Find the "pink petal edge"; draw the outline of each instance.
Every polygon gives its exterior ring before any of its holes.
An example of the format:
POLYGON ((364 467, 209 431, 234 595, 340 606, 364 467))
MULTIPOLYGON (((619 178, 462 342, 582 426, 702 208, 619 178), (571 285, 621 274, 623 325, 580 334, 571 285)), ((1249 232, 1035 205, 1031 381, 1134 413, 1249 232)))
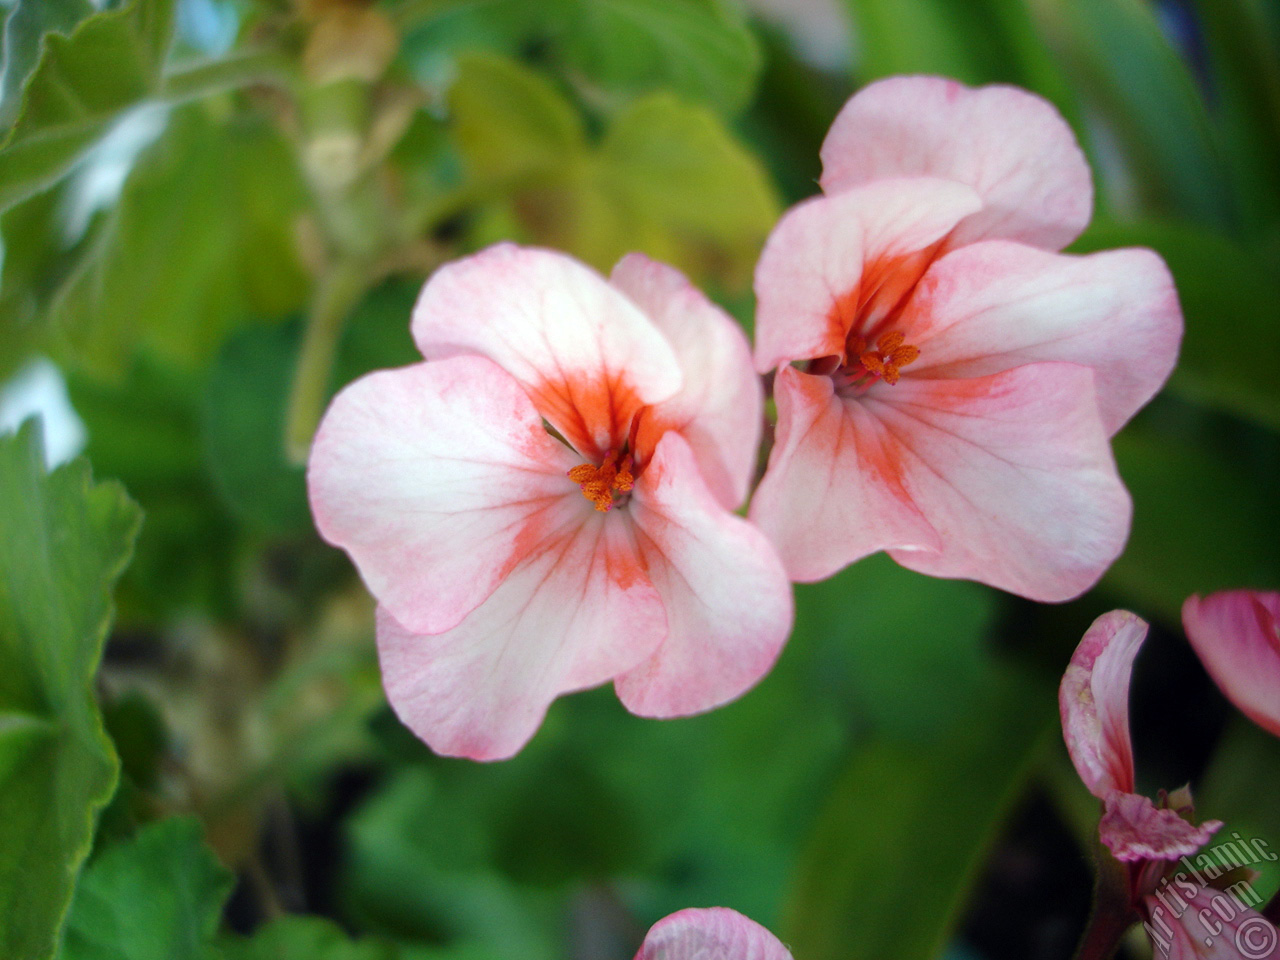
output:
POLYGON ((659 921, 651 928, 634 960, 792 960, 792 955, 781 942, 762 926, 731 909, 717 907, 703 909, 691 908, 682 910, 659 921))
POLYGON ((539 416, 519 385, 492 362, 478 357, 462 357, 372 373, 345 387, 329 405, 314 439, 306 476, 316 528, 327 541, 348 551, 371 593, 405 626, 417 632, 434 633, 454 627, 492 592, 515 564, 551 529, 561 502, 581 500, 578 489, 564 474, 578 461, 546 432, 539 416))
POLYGON ((1223 693, 1243 713, 1268 732, 1280 737, 1280 593, 1245 590, 1217 592, 1203 598, 1197 595, 1188 598, 1181 612, 1188 639, 1207 670, 1223 693))
POLYGON ((890 177, 929 176, 954 180, 974 188, 982 198, 983 208, 959 225, 948 243, 952 248, 983 239, 1004 238, 1058 251, 1078 236, 1092 216, 1093 188, 1089 167, 1070 127, 1049 102, 1020 88, 1000 85, 971 88, 953 80, 928 75, 887 78, 866 86, 848 101, 833 123, 821 149, 823 189, 829 193, 847 190, 869 181, 890 177))

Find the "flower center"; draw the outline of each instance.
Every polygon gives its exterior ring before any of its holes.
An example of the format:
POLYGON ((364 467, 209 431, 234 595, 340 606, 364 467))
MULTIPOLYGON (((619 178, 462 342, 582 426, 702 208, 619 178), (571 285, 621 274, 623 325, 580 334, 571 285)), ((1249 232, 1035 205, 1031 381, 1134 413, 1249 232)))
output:
POLYGON ((631 455, 623 455, 619 462, 619 452, 611 449, 598 467, 587 463, 580 464, 568 471, 568 477, 580 486, 583 496, 594 504, 595 510, 606 513, 615 505, 624 503, 634 485, 631 455))
MULTIPOLYGON (((873 384, 881 380, 890 385, 896 384, 900 378, 901 369, 918 359, 921 351, 916 346, 905 343, 905 335, 896 331, 883 334, 876 340, 876 349, 869 349, 866 339, 861 336, 851 336, 846 345, 846 361, 834 369, 828 368, 838 391, 845 395, 860 396, 873 384)), ((810 372, 827 372, 820 367, 811 368, 810 372)))
POLYGON ((891 385, 898 383, 901 368, 913 363, 921 353, 916 346, 905 343, 905 335, 896 331, 881 335, 876 344, 877 350, 868 350, 866 340, 861 337, 852 337, 848 347, 848 355, 851 359, 855 357, 865 371, 891 385))

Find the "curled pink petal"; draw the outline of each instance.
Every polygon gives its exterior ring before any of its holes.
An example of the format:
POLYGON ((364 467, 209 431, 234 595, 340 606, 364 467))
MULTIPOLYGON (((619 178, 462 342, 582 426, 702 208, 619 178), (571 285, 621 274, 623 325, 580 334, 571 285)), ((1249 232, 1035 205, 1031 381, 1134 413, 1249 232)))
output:
POLYGON ((821 151, 823 165, 822 186, 830 195, 882 178, 924 176, 951 179, 974 188, 982 199, 983 207, 958 226, 948 244, 956 246, 987 238, 1004 238, 1058 251, 1078 236, 1092 215, 1093 187, 1088 166, 1069 126, 1050 103, 1026 91, 1007 86, 967 87, 953 80, 926 76, 888 78, 865 87, 848 101, 831 127, 821 151))
POLYGON ((1129 691, 1133 662, 1147 633, 1147 623, 1128 611, 1116 610, 1100 616, 1089 628, 1074 653, 1060 685, 1059 700, 1064 737, 1071 758, 1086 787, 1097 797, 1105 800, 1113 794, 1132 794, 1135 786, 1134 766, 1129 726, 1129 691))
POLYGON ((683 384, 679 364, 666 338, 631 300, 609 285, 602 276, 564 254, 503 243, 440 268, 424 286, 414 310, 412 328, 415 341, 428 359, 477 354, 493 360, 524 387, 539 412, 585 457, 596 461, 621 445, 634 418, 642 408, 673 396, 683 384))
POLYGON ((709 710, 741 695, 769 671, 788 637, 794 616, 788 578, 767 538, 748 522, 729 512, 716 501, 701 476, 690 446, 679 433, 666 433, 637 485, 628 509, 637 548, 667 615, 667 637, 648 659, 618 676, 614 684, 621 701, 635 714, 662 717, 680 716, 709 710))
POLYGON ((1217 592, 1206 597, 1192 596, 1185 602, 1182 613, 1186 635, 1205 667, 1223 693, 1247 716, 1268 732, 1280 737, 1280 593, 1245 590, 1217 592))
POLYGON ((937 245, 961 219, 979 208, 979 200, 972 190, 958 183, 922 178, 877 181, 837 196, 811 198, 788 211, 771 233, 755 270, 755 288, 758 300, 756 324, 756 369, 762 373, 789 361, 843 354, 852 323, 872 315, 871 323, 905 296, 927 267, 937 245))
POLYGON ((1137 794, 1114 791, 1105 799, 1105 809, 1099 824, 1100 837, 1116 859, 1127 863, 1145 860, 1177 860, 1198 851, 1223 824, 1219 821, 1206 821, 1196 826, 1183 819, 1172 809, 1158 808, 1147 798, 1137 794))
POLYGON ((634 960, 792 960, 791 954, 781 942, 763 927, 733 910, 725 908, 684 909, 661 920, 651 928, 634 960))
POLYGON ((418 632, 437 632, 455 627, 554 526, 556 513, 563 500, 580 501, 579 489, 564 475, 578 460, 544 430, 540 417, 518 384, 490 361, 474 356, 373 373, 349 385, 334 399, 315 437, 308 467, 309 496, 316 525, 324 538, 348 551, 370 591, 405 627, 418 632))
POLYGON ((958 378, 989 375, 1026 363, 1063 360, 1092 367, 1101 413, 1107 432, 1114 433, 1158 391, 1174 367, 1182 332, 1182 316, 1170 273, 1161 258, 1150 250, 1130 249, 1075 256, 1050 253, 1022 244, 993 240, 956 249, 937 260, 920 281, 899 322, 922 353, 910 372, 915 377, 958 378))
POLYGON ((641 449, 651 450, 665 430, 677 430, 690 443, 705 481, 725 508, 734 509, 744 501, 754 474, 763 422, 763 389, 752 368, 750 347, 742 329, 677 270, 638 254, 627 255, 615 266, 609 282, 633 300, 664 335, 674 351, 684 374, 684 386, 672 397, 655 405, 642 421, 637 443, 641 449))

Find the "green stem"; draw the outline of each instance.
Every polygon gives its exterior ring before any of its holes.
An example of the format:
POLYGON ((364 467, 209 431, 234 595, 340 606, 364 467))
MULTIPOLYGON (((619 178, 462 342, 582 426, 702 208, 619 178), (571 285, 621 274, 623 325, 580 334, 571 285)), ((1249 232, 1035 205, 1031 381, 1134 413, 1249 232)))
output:
POLYGON ((269 83, 283 87, 289 87, 292 81, 290 62, 280 51, 273 49, 240 52, 224 58, 200 61, 171 71, 162 80, 158 97, 169 103, 182 103, 228 90, 260 83, 269 83))
POLYGON ((366 261, 359 259, 339 260, 320 280, 313 298, 291 391, 286 415, 285 438, 286 453, 290 461, 299 465, 305 464, 313 437, 324 407, 338 344, 346 318, 373 283, 373 271, 366 261))

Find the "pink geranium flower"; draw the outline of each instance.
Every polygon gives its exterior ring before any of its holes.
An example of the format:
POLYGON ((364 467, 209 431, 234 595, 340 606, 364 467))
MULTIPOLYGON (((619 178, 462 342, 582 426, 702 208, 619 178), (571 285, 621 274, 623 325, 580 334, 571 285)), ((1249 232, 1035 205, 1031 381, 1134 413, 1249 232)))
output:
POLYGON ((651 928, 634 960, 792 960, 792 955, 767 929, 727 907, 703 909, 686 909, 666 917, 651 928))
POLYGON ((412 333, 427 362, 369 375, 342 390, 326 414, 313 445, 308 477, 313 512, 323 537, 348 551, 378 603, 378 646, 388 699, 404 723, 440 753, 488 760, 512 755, 529 739, 557 695, 611 681, 632 712, 661 718, 707 710, 742 694, 771 667, 789 631, 792 611, 788 580, 766 538, 731 510, 744 500, 754 465, 762 401, 744 337, 734 323, 674 270, 635 254, 622 260, 608 281, 565 255, 503 244, 440 269, 425 286, 413 314, 412 333))
POLYGON ((1239 884, 1250 879, 1245 870, 1225 875, 1220 868, 1205 872, 1203 862, 1190 860, 1223 825, 1217 820, 1196 824, 1189 790, 1185 787, 1169 795, 1162 791, 1157 804, 1135 792, 1135 774, 1128 719, 1128 697, 1133 661, 1147 633, 1147 623, 1127 611, 1113 611, 1098 618, 1082 639, 1063 678, 1059 697, 1064 737, 1072 760, 1086 787, 1104 804, 1098 835, 1118 864, 1118 889, 1110 890, 1106 882, 1099 884, 1100 899, 1113 896, 1120 902, 1099 904, 1099 910, 1119 917, 1119 930, 1141 920, 1160 955, 1178 960, 1244 958, 1248 960, 1277 957, 1275 928, 1246 901, 1239 884))
POLYGON ((817 580, 870 553, 886 549, 900 564, 927 574, 975 579, 1036 600, 1064 601, 1091 586, 1123 548, 1131 506, 1112 459, 1108 439, 1155 393, 1173 368, 1181 332, 1181 315, 1169 273, 1157 254, 1138 248, 1077 257, 1055 253, 1086 225, 1092 204, 1091 175, 1070 130, 1048 102, 1008 86, 973 89, 940 78, 906 77, 873 83, 848 101, 822 147, 824 195, 802 203, 782 217, 757 264, 757 369, 776 373, 777 437, 750 515, 774 541, 793 580, 817 580))
POLYGON ((1215 593, 1206 597, 1192 596, 1184 604, 1182 614, 1185 633, 1207 670, 1223 693, 1247 716, 1270 733, 1280 736, 1280 593, 1242 590, 1215 593))

